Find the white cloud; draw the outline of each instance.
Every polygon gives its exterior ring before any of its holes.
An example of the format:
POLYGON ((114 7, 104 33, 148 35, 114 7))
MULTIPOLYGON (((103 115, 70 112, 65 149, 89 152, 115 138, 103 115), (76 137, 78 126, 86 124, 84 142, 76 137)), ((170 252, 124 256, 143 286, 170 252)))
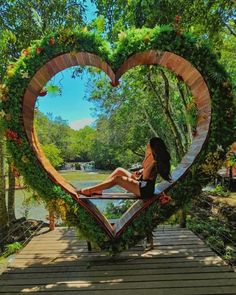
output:
POLYGON ((91 125, 94 121, 94 119, 92 118, 84 118, 77 120, 70 123, 69 125, 72 129, 77 130, 84 128, 86 126, 91 125))

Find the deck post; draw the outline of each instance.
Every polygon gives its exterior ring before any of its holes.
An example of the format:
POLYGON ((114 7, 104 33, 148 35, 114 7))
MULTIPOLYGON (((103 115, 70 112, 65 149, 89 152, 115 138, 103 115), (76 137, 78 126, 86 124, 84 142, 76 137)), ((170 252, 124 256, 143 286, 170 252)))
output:
POLYGON ((49 227, 50 231, 53 231, 55 228, 55 224, 56 218, 53 211, 51 210, 49 210, 49 219, 48 217, 49 223, 49 227))

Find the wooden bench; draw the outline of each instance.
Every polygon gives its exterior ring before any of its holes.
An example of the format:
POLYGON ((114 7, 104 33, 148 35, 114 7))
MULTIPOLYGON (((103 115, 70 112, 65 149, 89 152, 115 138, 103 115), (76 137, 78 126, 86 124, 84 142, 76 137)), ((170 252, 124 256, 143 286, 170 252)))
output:
POLYGON ((90 200, 97 199, 114 200, 124 200, 128 199, 133 200, 138 200, 143 199, 143 198, 135 196, 134 194, 130 193, 104 193, 101 195, 93 195, 90 197, 85 196, 81 194, 79 196, 80 199, 92 199, 90 200))

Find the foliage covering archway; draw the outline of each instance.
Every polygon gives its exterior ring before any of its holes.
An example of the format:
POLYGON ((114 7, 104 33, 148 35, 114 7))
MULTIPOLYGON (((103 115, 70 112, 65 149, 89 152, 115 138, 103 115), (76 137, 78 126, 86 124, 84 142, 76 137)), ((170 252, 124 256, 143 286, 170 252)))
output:
POLYGON ((202 187, 200 181, 206 180, 201 170, 194 166, 184 180, 180 182, 171 190, 172 202, 164 206, 154 203, 131 223, 115 242, 112 242, 92 217, 68 194, 58 185, 51 180, 39 164, 35 155, 29 147, 22 121, 21 112, 22 99, 30 81, 36 71, 54 57, 64 53, 69 53, 73 56, 77 52, 87 52, 96 54, 104 60, 109 62, 113 69, 118 69, 123 62, 131 55, 153 49, 172 52, 189 61, 203 76, 208 87, 212 100, 212 120, 209 141, 198 162, 202 163, 207 152, 216 150, 218 144, 226 149, 233 137, 233 120, 234 114, 232 88, 227 74, 223 67, 219 64, 209 45, 203 40, 198 40, 189 34, 183 34, 176 29, 168 26, 151 29, 131 30, 120 34, 113 54, 108 45, 98 34, 82 29, 70 30, 66 29, 48 35, 41 40, 33 41, 30 47, 23 50, 21 56, 17 62, 8 66, 4 82, 1 86, 1 104, 3 108, 2 116, 4 116, 8 148, 14 157, 16 165, 25 179, 41 196, 47 200, 58 198, 64 200, 68 208, 68 219, 70 223, 77 226, 84 235, 101 248, 116 251, 120 251, 134 244, 146 235, 147 231, 166 219, 183 204, 183 190, 192 196, 202 187))

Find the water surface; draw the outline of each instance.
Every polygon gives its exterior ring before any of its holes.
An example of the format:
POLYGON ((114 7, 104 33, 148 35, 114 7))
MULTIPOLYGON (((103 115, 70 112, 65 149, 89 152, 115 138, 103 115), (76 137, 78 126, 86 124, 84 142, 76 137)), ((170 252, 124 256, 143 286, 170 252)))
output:
MULTIPOLYGON (((24 216, 31 219, 35 219, 40 220, 47 221, 46 216, 48 215, 48 211, 45 208, 43 202, 39 203, 33 202, 29 204, 25 204, 25 200, 30 197, 31 193, 30 193, 24 189, 19 189, 21 190, 16 190, 16 196, 15 200, 16 204, 16 219, 24 216)), ((60 171, 60 173, 66 180, 79 189, 85 187, 94 185, 100 182, 106 178, 109 173, 104 171, 100 172, 92 172, 90 173, 78 171, 60 171)), ((112 202, 118 205, 120 201, 118 200, 111 201, 109 200, 91 200, 103 213, 108 203, 112 202)), ((125 191, 121 188, 117 186, 105 191, 108 192, 123 192, 125 191)))

